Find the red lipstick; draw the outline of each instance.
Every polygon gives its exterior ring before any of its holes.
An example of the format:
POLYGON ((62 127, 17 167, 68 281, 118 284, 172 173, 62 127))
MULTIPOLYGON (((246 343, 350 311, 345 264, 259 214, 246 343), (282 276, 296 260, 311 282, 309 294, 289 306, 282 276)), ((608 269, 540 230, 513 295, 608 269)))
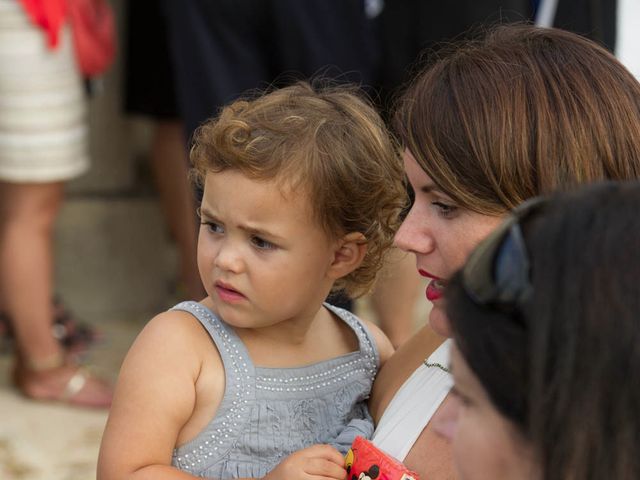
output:
POLYGON ((443 290, 444 286, 437 280, 432 280, 427 286, 425 294, 429 301, 433 302, 443 297, 443 290))
POLYGON ((418 269, 419 274, 424 277, 434 279, 438 279, 440 278, 422 269, 418 269))
POLYGON ((426 297, 429 301, 433 302, 443 297, 443 294, 445 285, 442 279, 424 270, 419 269, 419 274, 424 277, 431 279, 425 291, 426 297))

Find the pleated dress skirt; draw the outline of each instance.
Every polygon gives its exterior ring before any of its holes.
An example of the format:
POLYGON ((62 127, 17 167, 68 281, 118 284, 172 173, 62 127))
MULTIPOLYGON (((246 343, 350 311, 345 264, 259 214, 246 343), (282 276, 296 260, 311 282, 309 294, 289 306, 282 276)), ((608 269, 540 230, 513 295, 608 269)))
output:
POLYGON ((70 28, 66 26, 62 29, 57 47, 53 50, 48 47, 45 33, 32 23, 17 0, 0 0, 0 181, 14 183, 47 183, 70 180, 85 172, 89 167, 88 144, 87 107, 83 81, 78 71, 74 55, 70 28))

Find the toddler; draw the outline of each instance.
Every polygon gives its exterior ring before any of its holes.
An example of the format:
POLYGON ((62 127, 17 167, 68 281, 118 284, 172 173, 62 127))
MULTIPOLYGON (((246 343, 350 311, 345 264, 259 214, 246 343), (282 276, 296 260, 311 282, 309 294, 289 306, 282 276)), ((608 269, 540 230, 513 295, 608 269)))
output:
POLYGON ((191 152, 195 177, 203 188, 198 245, 198 268, 208 296, 200 302, 184 302, 152 319, 136 339, 123 364, 101 448, 98 469, 98 479, 264 478, 269 480, 318 478, 343 479, 345 474, 343 455, 357 434, 370 438, 374 427, 366 405, 374 375, 394 349, 379 329, 323 301, 331 291, 342 290, 355 297, 369 289, 392 241, 405 200, 402 166, 396 150, 375 110, 349 87, 315 88, 303 82, 250 100, 239 100, 224 108, 218 117, 203 125, 196 134, 191 152))

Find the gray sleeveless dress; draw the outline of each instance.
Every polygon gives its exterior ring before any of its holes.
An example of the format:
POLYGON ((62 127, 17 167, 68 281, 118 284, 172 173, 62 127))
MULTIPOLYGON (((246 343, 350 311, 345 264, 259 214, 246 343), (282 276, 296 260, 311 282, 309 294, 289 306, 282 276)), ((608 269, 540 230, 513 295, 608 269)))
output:
POLYGON ((172 465, 193 475, 218 479, 263 477, 287 456, 296 451, 315 444, 331 444, 345 454, 357 434, 369 438, 373 435, 373 422, 366 405, 374 377, 379 366, 379 355, 371 333, 356 316, 345 310, 325 304, 327 308, 344 321, 355 333, 359 342, 359 350, 333 359, 301 367, 289 368, 264 368, 253 365, 245 346, 232 329, 205 307, 196 302, 182 302, 172 309, 192 313, 207 330, 219 351, 224 364, 226 380, 224 396, 215 417, 196 438, 174 450, 172 465))

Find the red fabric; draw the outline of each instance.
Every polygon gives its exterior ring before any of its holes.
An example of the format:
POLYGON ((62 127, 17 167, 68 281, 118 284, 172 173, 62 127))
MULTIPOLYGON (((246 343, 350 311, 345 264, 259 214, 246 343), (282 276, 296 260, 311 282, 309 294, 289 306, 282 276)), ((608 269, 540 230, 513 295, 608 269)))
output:
POLYGON ((19 0, 34 24, 43 29, 46 35, 48 47, 52 49, 56 48, 59 42, 59 35, 60 29, 66 19, 67 13, 66 4, 66 0, 19 0))
POLYGON ((345 466, 347 470, 347 476, 346 480, 419 480, 418 475, 405 467, 402 463, 383 452, 363 437, 357 436, 345 458, 345 466))
POLYGON ((75 53, 81 73, 87 77, 92 77, 100 74, 107 70, 114 60, 116 48, 116 41, 115 24, 113 12, 106 0, 19 0, 34 24, 41 28, 46 33, 47 43, 50 49, 55 49, 59 43, 60 30, 65 21, 69 20, 71 24, 75 53))
POLYGON ((106 0, 68 0, 68 14, 72 29, 74 46, 80 71, 85 77, 93 77, 104 73, 113 62, 116 51, 116 35, 114 15, 112 9, 106 0))

